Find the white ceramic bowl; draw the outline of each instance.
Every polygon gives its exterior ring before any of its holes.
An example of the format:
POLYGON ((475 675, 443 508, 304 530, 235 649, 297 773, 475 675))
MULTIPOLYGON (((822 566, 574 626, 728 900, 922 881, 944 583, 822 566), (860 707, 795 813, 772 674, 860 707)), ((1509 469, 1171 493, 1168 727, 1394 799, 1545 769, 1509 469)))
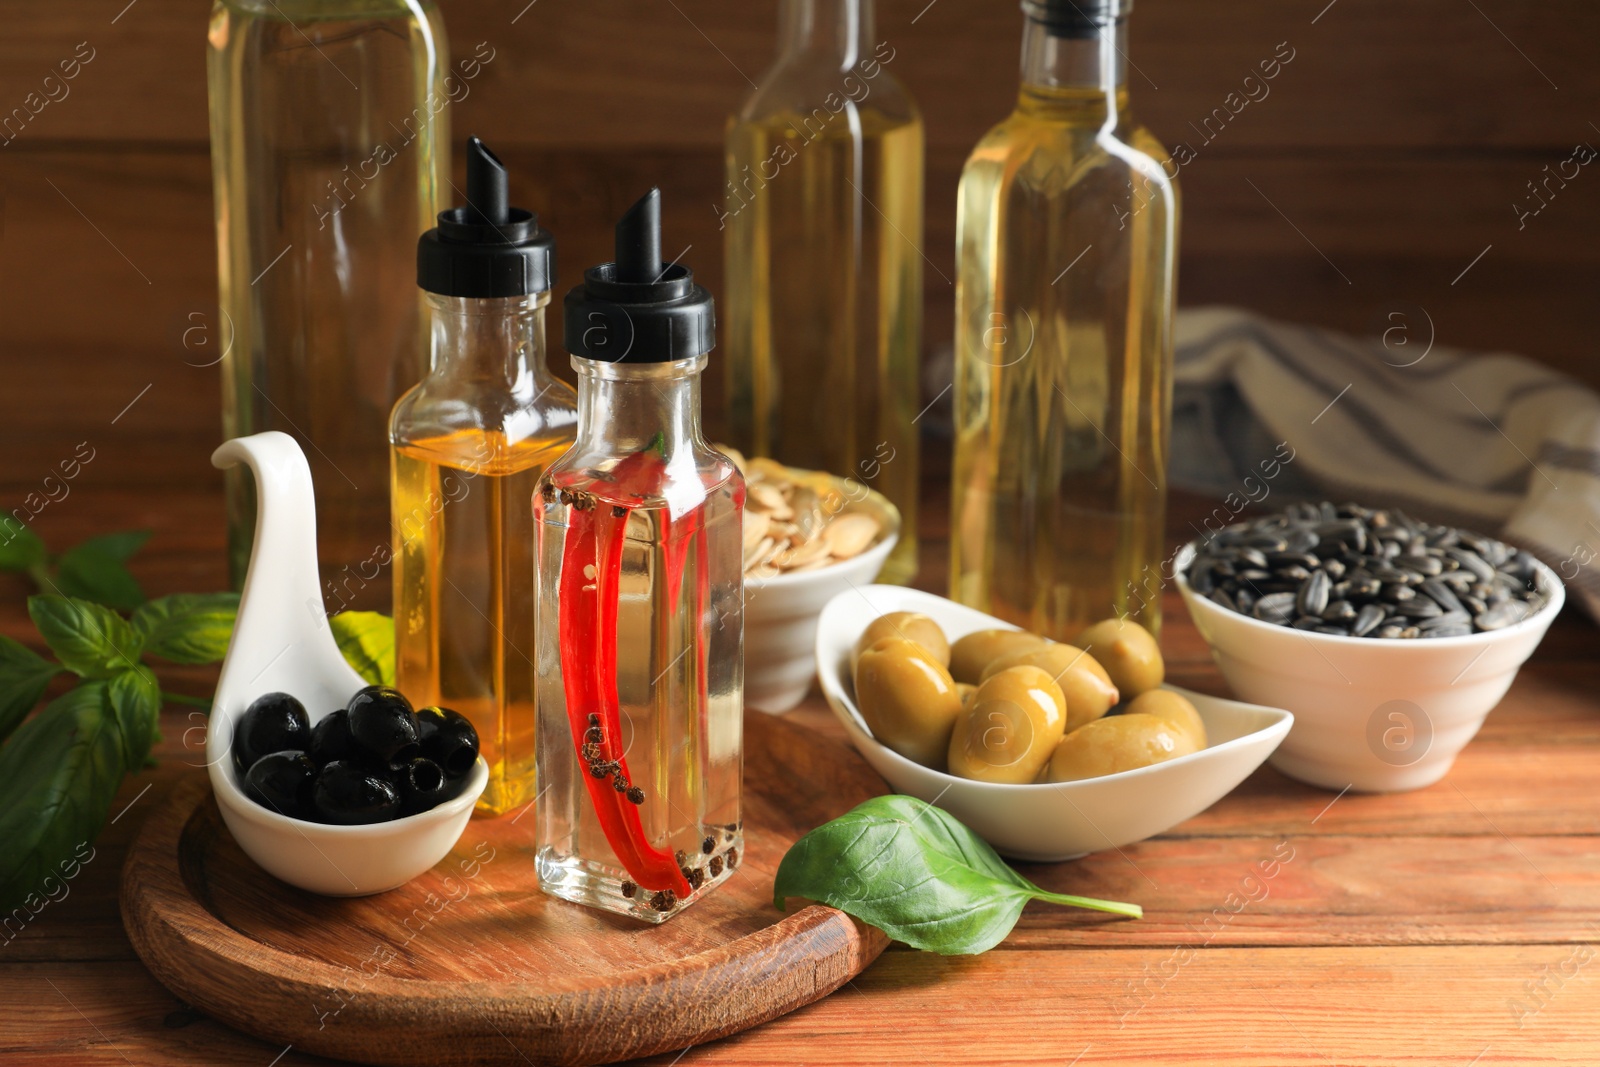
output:
POLYGON ((243 795, 230 755, 234 724, 255 697, 279 690, 299 699, 314 722, 343 704, 366 682, 344 662, 325 618, 318 574, 311 476, 303 454, 292 438, 278 431, 228 441, 211 458, 220 469, 246 463, 256 475, 258 511, 251 561, 235 626, 207 727, 206 754, 209 777, 223 820, 243 851, 270 874, 300 888, 331 896, 361 896, 396 888, 443 860, 463 832, 488 778, 487 764, 480 758, 460 794, 430 810, 390 822, 359 826, 332 826, 295 820, 264 808, 243 795))
POLYGON ((815 642, 819 616, 825 605, 839 593, 872 584, 898 540, 901 522, 899 511, 886 497, 857 483, 834 477, 834 483, 849 501, 838 513, 866 512, 878 520, 883 531, 872 545, 854 558, 812 571, 784 574, 762 580, 746 580, 744 594, 745 704, 774 715, 791 709, 806 695, 817 673, 815 642))
POLYGON ((880 614, 895 611, 920 611, 937 621, 952 641, 978 629, 1017 627, 935 595, 898 587, 875 585, 837 595, 822 612, 816 644, 819 677, 825 697, 863 756, 898 791, 933 803, 951 813, 1005 855, 1025 860, 1056 861, 1133 843, 1165 831, 1208 808, 1258 768, 1289 731, 1294 716, 1277 708, 1255 706, 1176 689, 1193 702, 1206 726, 1209 744, 1205 750, 1145 768, 1070 783, 1011 785, 976 782, 922 766, 875 741, 856 707, 848 674, 849 652, 867 625, 880 614))
POLYGON ((1236 695, 1246 700, 1286 707, 1295 713, 1294 727, 1270 762, 1286 775, 1329 789, 1386 792, 1423 788, 1441 779, 1508 689, 1522 663, 1530 656, 1564 603, 1564 589, 1552 569, 1537 563, 1537 585, 1546 603, 1528 619, 1500 630, 1450 638, 1389 640, 1314 633, 1266 623, 1220 606, 1190 589, 1185 576, 1196 549, 1192 542, 1176 556, 1177 583, 1194 623, 1211 648, 1214 660, 1236 695))

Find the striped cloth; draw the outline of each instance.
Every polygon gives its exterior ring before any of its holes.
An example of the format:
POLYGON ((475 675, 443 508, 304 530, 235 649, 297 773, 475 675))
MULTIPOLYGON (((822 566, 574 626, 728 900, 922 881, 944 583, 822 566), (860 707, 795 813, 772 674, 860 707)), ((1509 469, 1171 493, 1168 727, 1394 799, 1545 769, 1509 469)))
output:
POLYGON ((1560 573, 1575 601, 1600 621, 1600 395, 1575 380, 1520 356, 1500 353, 1473 353, 1427 344, 1425 324, 1393 331, 1385 338, 1360 339, 1317 328, 1275 322, 1237 309, 1210 307, 1180 310, 1177 321, 1171 484, 1225 498, 1224 512, 1279 499, 1327 498, 1401 508, 1419 518, 1494 534, 1533 552, 1560 573))

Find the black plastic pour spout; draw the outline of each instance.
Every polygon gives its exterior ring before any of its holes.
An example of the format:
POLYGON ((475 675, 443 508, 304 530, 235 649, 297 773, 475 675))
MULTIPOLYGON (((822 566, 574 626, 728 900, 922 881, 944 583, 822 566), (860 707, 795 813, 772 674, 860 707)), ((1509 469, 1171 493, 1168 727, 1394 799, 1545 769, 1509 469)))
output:
POLYGON ((466 205, 439 212, 437 226, 419 239, 417 262, 418 285, 426 291, 453 297, 494 298, 520 296, 549 290, 555 281, 554 242, 550 233, 539 227, 535 214, 509 205, 508 180, 504 164, 475 136, 467 140, 466 205))
POLYGON ((714 346, 714 301, 708 291, 694 283, 691 270, 679 263, 661 263, 660 189, 653 188, 626 211, 615 227, 615 261, 588 268, 583 284, 570 290, 565 299, 564 343, 570 353, 581 358, 610 363, 646 363, 675 361, 709 353, 714 346))

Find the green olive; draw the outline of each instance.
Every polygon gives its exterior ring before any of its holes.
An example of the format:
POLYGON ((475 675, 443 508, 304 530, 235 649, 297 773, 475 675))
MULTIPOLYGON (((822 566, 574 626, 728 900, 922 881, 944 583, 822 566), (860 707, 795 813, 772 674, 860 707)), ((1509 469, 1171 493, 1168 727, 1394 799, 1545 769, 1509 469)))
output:
POLYGON ((996 659, 1027 649, 1037 648, 1048 643, 1045 638, 1025 631, 998 629, 988 629, 970 633, 960 638, 951 646, 949 665, 953 677, 958 681, 975 684, 980 681, 987 666, 996 659))
POLYGON ((1035 666, 1048 672, 1065 695, 1068 716, 1066 728, 1069 732, 1104 715, 1119 699, 1118 691, 1103 666, 1089 653, 1070 645, 1052 643, 1004 656, 990 663, 983 675, 985 680, 1002 670, 1021 665, 1035 666))
POLYGON ((1206 748, 1208 742, 1204 724, 1193 703, 1179 693, 1164 689, 1152 689, 1140 695, 1128 703, 1125 710, 1127 714, 1149 714, 1164 719, 1183 730, 1195 744, 1197 750, 1206 748))
POLYGON ((1112 618, 1095 624, 1078 634, 1071 642, 1074 646, 1093 651, 1124 698, 1132 698, 1159 686, 1164 678, 1164 663, 1157 641, 1143 626, 1131 620, 1112 618))
POLYGON ((856 665, 855 682, 857 705, 877 741, 910 759, 936 769, 943 769, 954 723, 962 709, 961 698, 947 670, 921 644, 905 638, 884 638, 862 652, 856 665))
POLYGON ((1046 774, 1046 781, 1059 783, 1087 779, 1148 766, 1197 751, 1199 747, 1183 729, 1166 719, 1147 714, 1123 714, 1095 720, 1068 733, 1053 752, 1046 774))
POLYGON ((891 612, 879 616, 868 625, 854 646, 852 663, 864 652, 885 638, 899 638, 911 640, 923 646, 928 653, 943 666, 949 667, 951 652, 950 645, 943 631, 931 617, 917 612, 891 612))
POLYGON ((949 772, 965 778, 998 783, 1033 783, 1063 736, 1066 719, 1065 697, 1047 672, 1035 667, 1019 666, 994 674, 977 689, 974 699, 958 718, 948 747, 949 772))
POLYGON ((956 689, 962 700, 962 705, 964 709, 970 707, 974 696, 978 690, 978 686, 957 681, 955 684, 956 689))

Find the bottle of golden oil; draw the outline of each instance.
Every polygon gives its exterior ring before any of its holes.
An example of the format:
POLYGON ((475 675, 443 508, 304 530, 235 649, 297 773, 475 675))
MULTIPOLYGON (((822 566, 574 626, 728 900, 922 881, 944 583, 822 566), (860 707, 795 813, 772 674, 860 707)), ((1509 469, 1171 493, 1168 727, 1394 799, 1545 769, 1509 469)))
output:
POLYGON ((915 573, 922 258, 923 126, 913 101, 889 71, 896 50, 873 35, 872 0, 781 0, 780 57, 728 125, 726 207, 720 219, 725 241, 725 325, 730 438, 747 453, 854 478, 884 492, 903 514, 902 537, 880 580, 904 583, 915 573))
MULTIPOLYGON (((209 331, 191 314, 186 338, 210 343, 183 357, 201 365, 204 353, 219 352, 224 439, 277 429, 294 435, 308 457, 315 482, 318 550, 326 610, 390 610, 386 591, 376 578, 390 545, 383 487, 388 461, 384 432, 395 400, 428 369, 423 302, 405 281, 415 237, 444 205, 450 167, 448 102, 454 97, 444 20, 433 0, 213 0, 207 56, 221 319, 209 331)), ((255 482, 240 466, 225 474, 230 581, 242 588, 256 525, 255 482)))
POLYGON ((467 205, 439 213, 437 226, 419 241, 416 271, 432 312, 432 370, 396 404, 390 423, 397 684, 417 706, 443 705, 466 715, 478 732, 491 779, 477 806, 480 813, 500 814, 535 798, 536 539, 533 498, 543 471, 571 445, 576 424, 576 393, 546 370, 544 315, 554 277, 554 242, 529 211, 508 207, 506 170, 476 137, 468 140, 467 205))
POLYGON ((966 163, 959 187, 955 353, 955 443, 951 540, 952 597, 1032 630, 1064 640, 1098 619, 1123 614, 1157 630, 1169 423, 1178 203, 1174 165, 1161 145, 1131 118, 1125 81, 1127 0, 1026 0, 1020 99, 1014 112, 980 141, 966 163))

